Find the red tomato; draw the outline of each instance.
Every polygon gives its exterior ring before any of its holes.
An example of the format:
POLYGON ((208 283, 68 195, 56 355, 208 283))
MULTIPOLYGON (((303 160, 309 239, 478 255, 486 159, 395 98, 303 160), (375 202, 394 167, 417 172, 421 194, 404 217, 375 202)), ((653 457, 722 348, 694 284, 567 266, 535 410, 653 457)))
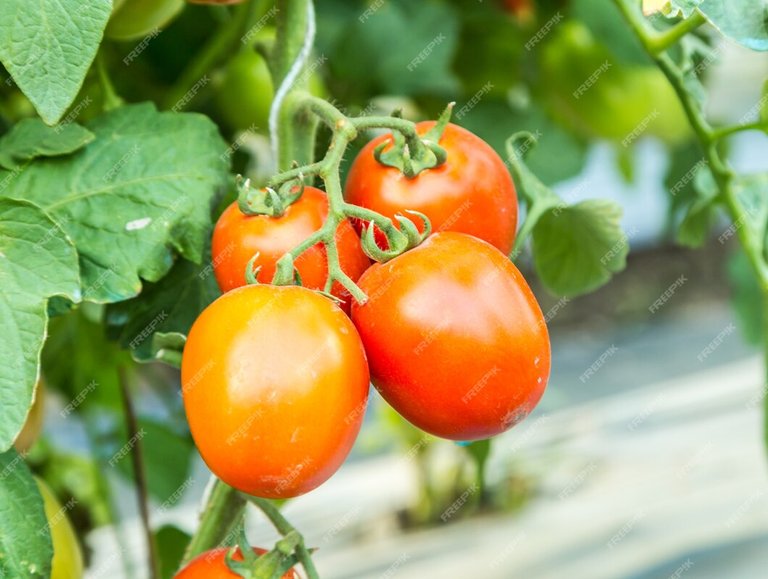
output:
MULTIPOLYGON (((423 171, 414 178, 408 178, 396 168, 383 165, 374 158, 373 151, 381 142, 392 139, 391 135, 380 136, 366 145, 352 164, 345 187, 345 197, 350 203, 371 209, 391 218, 409 209, 421 212, 429 217, 434 231, 458 231, 483 239, 508 254, 513 247, 518 215, 517 197, 512 179, 503 161, 487 143, 472 133, 456 125, 448 124, 439 143, 447 153, 447 162, 435 168, 423 171)), ((422 135, 436 124, 431 121, 416 124, 418 133, 422 135)))
POLYGON ((370 298, 364 305, 352 304, 352 318, 365 345, 374 384, 385 399, 408 420, 428 433, 453 440, 473 440, 487 438, 505 431, 528 415, 542 396, 550 372, 550 347, 547 329, 539 306, 521 274, 505 255, 487 243, 463 234, 447 232, 433 235, 419 246, 386 263, 372 266, 357 283, 370 298))
MULTIPOLYGON (((246 284, 245 273, 248 262, 255 254, 260 253, 254 265, 262 267, 257 279, 267 284, 273 277, 277 260, 322 227, 328 212, 328 202, 324 192, 313 187, 306 187, 300 199, 288 207, 283 215, 275 218, 263 215, 247 216, 240 211, 236 202, 230 205, 221 215, 214 229, 212 241, 212 254, 215 276, 223 293, 246 284)), ((369 267, 370 261, 362 250, 359 237, 349 222, 345 221, 338 227, 336 237, 341 267, 354 282, 369 267)), ((326 252, 322 244, 318 244, 299 256, 295 263, 305 287, 312 289, 324 289, 328 273, 326 252)), ((335 283, 332 294, 349 301, 349 295, 340 284, 335 283)))
MULTIPOLYGON (((185 567, 174 576, 174 579, 243 579, 240 575, 231 571, 226 563, 226 555, 230 548, 226 547, 220 547, 205 552, 201 554, 188 563, 185 567)), ((294 570, 290 570, 283 575, 281 579, 299 579, 299 575, 294 570)), ((243 561, 242 554, 238 548, 232 558, 237 561, 243 561)), ((253 551, 258 554, 263 554, 268 552, 264 549, 254 547, 253 551)))
POLYGON ((369 386, 368 366, 360 338, 349 318, 328 299, 306 288, 291 286, 249 285, 224 294, 203 311, 190 330, 184 351, 181 370, 184 404, 191 433, 198 450, 209 467, 220 479, 243 492, 266 498, 289 498, 308 492, 327 480, 345 460, 359 431, 366 406, 369 386))

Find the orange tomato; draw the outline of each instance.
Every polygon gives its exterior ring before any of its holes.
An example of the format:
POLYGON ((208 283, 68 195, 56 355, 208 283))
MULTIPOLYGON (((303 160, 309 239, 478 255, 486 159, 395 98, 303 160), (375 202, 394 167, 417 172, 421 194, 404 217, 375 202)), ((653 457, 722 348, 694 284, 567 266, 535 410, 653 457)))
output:
MULTIPOLYGON (((230 548, 224 547, 220 547, 205 552, 201 554, 188 563, 181 571, 174 576, 174 579, 243 579, 240 575, 230 570, 226 563, 226 555, 230 548)), ((282 579, 299 579, 299 575, 293 570, 290 570, 282 576, 282 579)), ((243 557, 238 547, 232 558, 237 561, 242 561, 243 557)), ((263 554, 268 552, 264 549, 254 547, 253 551, 258 554, 263 554)))
POLYGON ((308 492, 327 480, 345 460, 359 431, 366 406, 369 386, 368 366, 360 338, 349 318, 329 299, 308 289, 295 286, 250 285, 224 294, 203 311, 190 330, 183 354, 181 370, 184 406, 194 442, 207 465, 221 480, 246 493, 267 498, 289 498, 308 492))

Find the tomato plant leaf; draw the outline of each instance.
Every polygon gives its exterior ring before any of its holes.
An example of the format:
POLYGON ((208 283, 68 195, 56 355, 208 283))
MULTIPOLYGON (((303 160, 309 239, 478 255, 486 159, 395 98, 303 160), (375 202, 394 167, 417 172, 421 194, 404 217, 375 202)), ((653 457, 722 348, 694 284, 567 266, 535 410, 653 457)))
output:
MULTIPOLYGON (((107 322, 112 328, 111 334, 119 339, 123 346, 129 349, 136 360, 144 362, 156 359, 162 348, 171 344, 167 341, 156 342, 153 338, 159 332, 167 336, 177 334, 186 335, 197 317, 210 303, 220 295, 210 263, 201 267, 186 260, 178 260, 168 275, 157 283, 147 285, 140 295, 133 299, 110 306, 107 312, 107 322)), ((178 346, 178 335, 175 340, 178 346)))
POLYGON ((613 274, 624 269, 629 248, 628 238, 621 230, 620 223, 622 212, 621 207, 612 201, 600 200, 588 200, 572 205, 550 209, 539 220, 533 231, 533 250, 535 267, 542 281, 549 290, 559 295, 574 296, 592 291, 609 281, 613 274))
POLYGON ((31 403, 34 386, 39 376, 38 366, 48 320, 47 301, 51 296, 62 295, 75 302, 80 300, 77 254, 72 243, 58 224, 40 208, 27 201, 4 199, 0 198, 0 336, 0 400, 0 451, 8 449, 24 423, 31 403))
POLYGON ((111 13, 112 0, 91 0, 84 2, 77 0, 39 0, 31 6, 29 0, 4 0, 0 4, 0 60, 23 92, 30 100, 46 123, 53 124, 59 120, 78 94, 86 74, 95 56, 111 13))
POLYGON ((93 134, 82 126, 72 123, 52 127, 37 119, 28 118, 17 123, 7 134, 0 137, 0 166, 12 170, 17 168, 24 162, 39 157, 51 157, 65 155, 78 150, 95 138, 93 134))
POLYGON ((120 301, 136 295, 142 288, 141 280, 157 281, 172 267, 175 250, 188 259, 199 262, 211 227, 211 205, 217 193, 226 183, 228 168, 225 145, 213 123, 202 115, 156 111, 154 105, 148 103, 118 108, 94 120, 88 126, 96 138, 79 151, 63 159, 37 159, 20 172, 0 171, 0 182, 9 179, 3 195, 36 201, 59 221, 79 251, 84 300, 102 303, 120 301))
POLYGON ((12 449, 0 454, 0 577, 50 578, 53 548, 42 497, 34 480, 22 457, 12 449))
POLYGON ((724 35, 747 47, 757 51, 768 51, 768 0, 742 0, 738 2, 730 2, 722 0, 704 0, 699 4, 699 9, 716 28, 724 35))

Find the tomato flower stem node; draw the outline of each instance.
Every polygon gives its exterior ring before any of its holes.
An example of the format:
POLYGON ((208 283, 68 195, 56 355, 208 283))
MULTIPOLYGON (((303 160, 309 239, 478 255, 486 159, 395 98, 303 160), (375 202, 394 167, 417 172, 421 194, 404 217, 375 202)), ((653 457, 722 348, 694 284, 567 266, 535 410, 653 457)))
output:
MULTIPOLYGON (((451 102, 447 106, 432 129, 422 136, 415 133, 405 134, 399 131, 393 132, 392 140, 383 142, 374 149, 374 157, 381 164, 399 169, 405 176, 411 179, 415 177, 424 170, 434 168, 444 164, 447 158, 447 153, 439 144, 440 139, 450 120, 451 114, 455 103, 451 102)), ((400 110, 396 110, 392 116, 399 119, 401 115, 400 110)))
POLYGON ((303 174, 300 170, 295 177, 280 184, 279 188, 268 187, 261 189, 256 189, 251 186, 250 179, 243 180, 241 176, 237 177, 238 197, 238 206, 241 212, 246 215, 266 215, 270 217, 279 217, 283 215, 288 207, 299 199, 304 191, 303 174))
POLYGON ((382 230, 386 237, 387 249, 382 249, 379 245, 376 238, 376 224, 374 220, 370 220, 368 225, 364 230, 361 241, 363 251, 372 259, 381 263, 388 261, 417 246, 428 237, 431 232, 431 225, 427 216, 422 213, 415 211, 406 210, 406 212, 415 215, 421 219, 425 230, 421 233, 415 223, 406 217, 398 214, 394 218, 400 225, 399 229, 393 226, 383 228, 382 230))

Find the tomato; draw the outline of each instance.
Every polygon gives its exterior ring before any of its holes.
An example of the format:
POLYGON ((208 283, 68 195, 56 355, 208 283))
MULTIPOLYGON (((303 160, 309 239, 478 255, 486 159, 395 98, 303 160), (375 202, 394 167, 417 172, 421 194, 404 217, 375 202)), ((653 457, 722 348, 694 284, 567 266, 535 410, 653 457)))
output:
MULTIPOLYGON (((430 220, 434 231, 446 230, 468 233, 486 241, 508 254, 514 243, 518 212, 515 187, 503 161, 487 143, 467 130, 449 123, 439 143, 447 152, 447 161, 438 167, 421 172, 415 178, 409 179, 396 168, 383 165, 375 159, 373 153, 376 146, 392 137, 388 135, 378 137, 364 147, 351 166, 345 189, 345 198, 351 203, 371 209, 391 218, 409 209, 424 213, 430 220)), ((416 124, 419 135, 426 132, 436 124, 430 121, 416 124)))
POLYGON ((224 120, 232 129, 249 130, 268 133, 268 119, 274 92, 270 71, 264 57, 251 49, 240 51, 226 64, 222 80, 216 91, 216 102, 224 120))
POLYGON ((419 246, 386 263, 373 265, 357 282, 370 298, 364 305, 352 304, 352 317, 366 348, 373 382, 380 393, 402 416, 426 432, 445 438, 465 441, 487 438, 505 431, 528 415, 542 396, 550 372, 550 347, 546 325, 534 296, 520 273, 504 254, 485 242, 464 234, 446 232, 433 235, 419 246))
POLYGON ((688 122, 674 91, 662 72, 654 66, 630 66, 617 62, 606 48, 598 42, 586 26, 576 21, 560 24, 541 48, 540 55, 543 93, 554 113, 584 136, 631 143, 641 134, 654 135, 670 143, 680 142, 690 134, 688 122))
MULTIPOLYGON (((277 260, 322 227, 328 212, 328 201, 325 193, 317 188, 306 186, 300 199, 288 207, 281 217, 271 217, 263 215, 247 216, 241 212, 236 202, 231 204, 221 215, 214 229, 212 241, 212 253, 215 276, 223 293, 246 284, 245 273, 248 262, 255 254, 260 253, 254 265, 262 267, 257 278, 267 284, 273 277, 277 260)), ((355 281, 370 266, 370 261, 362 250, 359 237, 350 223, 344 220, 337 230, 336 238, 340 263, 345 273, 355 281)), ((320 243, 298 257, 295 262, 304 286, 313 289, 323 289, 328 275, 327 258, 324 247, 320 243)), ((335 283, 332 293, 338 297, 350 299, 342 285, 335 283)))
POLYGON ((41 378, 35 386, 33 403, 29 411, 23 427, 14 441, 14 446, 20 454, 26 453, 38 439, 42 427, 44 416, 45 384, 41 378))
POLYGON ((117 40, 131 40, 141 38, 148 35, 154 31, 163 27, 179 14, 184 6, 183 0, 124 0, 114 4, 113 12, 105 32, 105 37, 117 40))
MULTIPOLYGON (((195 558, 186 565, 181 571, 174 576, 174 579, 242 579, 240 575, 231 571, 226 563, 226 555, 230 548, 224 547, 220 547, 205 552, 195 558)), ((281 579, 299 579, 299 575, 294 570, 290 570, 283 575, 281 579)), ((233 556, 234 561, 243 561, 242 553, 238 547, 233 556)), ((258 554, 263 554, 268 552, 264 549, 254 547, 253 551, 258 554)))
POLYGON ((265 498, 289 498, 308 492, 327 480, 340 466, 349 452, 359 431, 367 401, 369 382, 367 362, 360 338, 350 320, 331 300, 306 288, 294 286, 249 285, 226 293, 205 309, 195 322, 187 339, 181 367, 184 403, 192 437, 208 467, 223 481, 244 492, 265 498))
MULTIPOLYGON (((250 46, 234 56, 224 68, 222 77, 216 89, 215 100, 218 109, 224 121, 232 130, 249 130, 266 134, 268 132, 269 114, 274 94, 274 88, 270 71, 264 57, 250 46)), ((324 96, 326 91, 318 76, 312 75, 309 81, 309 92, 317 96, 324 96)), ((263 40, 268 41, 276 36, 273 28, 266 28, 254 36, 253 40, 263 40)))
POLYGON ((45 513, 49 523, 54 553, 52 563, 51 579, 80 579, 83 575, 83 559, 81 549, 72 526, 61 505, 47 485, 43 480, 35 477, 36 482, 43 499, 45 513))

